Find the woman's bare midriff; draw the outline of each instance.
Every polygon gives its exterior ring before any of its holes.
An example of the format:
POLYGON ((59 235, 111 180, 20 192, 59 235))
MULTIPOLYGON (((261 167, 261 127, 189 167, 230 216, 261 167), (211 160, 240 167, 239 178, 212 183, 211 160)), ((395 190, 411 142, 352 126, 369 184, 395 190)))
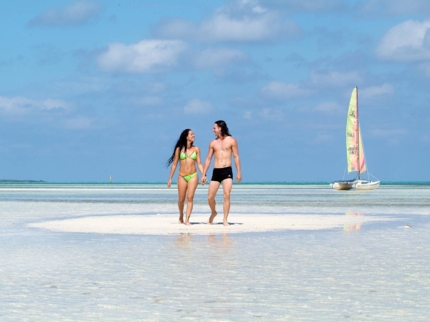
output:
POLYGON ((188 159, 188 158, 179 162, 181 162, 181 165, 179 174, 180 176, 184 176, 195 173, 196 172, 196 168, 194 160, 188 159))

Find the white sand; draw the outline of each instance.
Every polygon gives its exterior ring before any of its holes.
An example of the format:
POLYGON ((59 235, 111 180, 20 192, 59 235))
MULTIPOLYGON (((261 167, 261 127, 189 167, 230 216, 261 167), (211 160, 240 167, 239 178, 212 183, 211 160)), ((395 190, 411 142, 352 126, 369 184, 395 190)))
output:
POLYGON ((48 221, 30 224, 27 226, 61 232, 73 232, 107 234, 129 234, 162 235, 182 233, 189 233, 203 235, 221 233, 238 233, 263 232, 285 230, 315 230, 341 228, 349 230, 354 229, 359 229, 362 224, 367 222, 386 221, 394 220, 393 218, 381 217, 326 215, 268 215, 264 214, 242 215, 238 215, 230 216, 230 226, 222 226, 222 216, 218 215, 211 226, 207 224, 208 215, 192 215, 191 225, 179 224, 177 215, 154 215, 150 216, 126 215, 94 216, 90 216, 72 219, 48 221))

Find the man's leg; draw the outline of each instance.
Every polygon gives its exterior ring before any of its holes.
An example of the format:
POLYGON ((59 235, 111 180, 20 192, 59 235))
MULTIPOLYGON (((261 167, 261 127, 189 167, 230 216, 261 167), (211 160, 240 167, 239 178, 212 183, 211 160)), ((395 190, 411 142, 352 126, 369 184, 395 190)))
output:
POLYGON ((209 220, 208 219, 208 224, 211 224, 217 214, 215 207, 216 207, 215 197, 220 185, 220 182, 216 181, 211 181, 209 185, 208 194, 208 203, 211 210, 211 214, 209 220))
POLYGON ((224 201, 223 207, 224 215, 223 223, 225 226, 229 225, 228 221, 227 220, 229 214, 230 206, 230 195, 231 193, 233 180, 231 179, 226 179, 222 181, 223 185, 223 189, 224 201))

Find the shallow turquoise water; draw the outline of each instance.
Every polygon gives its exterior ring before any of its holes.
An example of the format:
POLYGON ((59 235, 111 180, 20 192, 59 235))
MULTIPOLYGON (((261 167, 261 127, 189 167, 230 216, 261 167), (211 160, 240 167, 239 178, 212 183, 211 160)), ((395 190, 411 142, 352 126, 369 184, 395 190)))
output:
MULTIPOLYGON (((0 188, 0 321, 166 321, 184 319, 200 321, 247 321, 251 320, 290 321, 428 321, 430 317, 430 258, 427 247, 430 241, 430 185, 385 185, 372 192, 338 192, 325 185, 234 185, 231 217, 248 213, 357 214, 368 216, 390 215, 395 221, 320 231, 296 231, 198 236, 189 235, 167 236, 111 235, 53 232, 26 227, 30 223, 46 220, 101 215, 176 213, 176 189, 166 189, 164 185, 133 184, 113 185, 87 184, 44 184, 12 185, 2 184, 0 188)), ((199 187, 196 197, 195 213, 207 213, 206 187, 199 187)))

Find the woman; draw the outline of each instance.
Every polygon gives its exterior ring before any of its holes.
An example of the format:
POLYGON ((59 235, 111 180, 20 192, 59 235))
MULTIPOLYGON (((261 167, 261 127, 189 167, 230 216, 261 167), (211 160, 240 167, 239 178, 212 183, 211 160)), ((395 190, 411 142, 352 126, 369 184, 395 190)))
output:
POLYGON ((189 219, 193 208, 193 198, 199 181, 196 169, 196 162, 200 173, 203 173, 203 167, 200 160, 200 149, 196 146, 193 145, 195 138, 193 131, 189 129, 185 129, 181 134, 174 148, 173 153, 167 162, 167 166, 172 165, 169 179, 166 185, 170 188, 172 182, 172 178, 176 170, 178 160, 180 165, 177 185, 178 187, 178 197, 179 219, 179 223, 184 223, 183 215, 185 198, 187 195, 187 206, 185 224, 190 225, 189 219))

